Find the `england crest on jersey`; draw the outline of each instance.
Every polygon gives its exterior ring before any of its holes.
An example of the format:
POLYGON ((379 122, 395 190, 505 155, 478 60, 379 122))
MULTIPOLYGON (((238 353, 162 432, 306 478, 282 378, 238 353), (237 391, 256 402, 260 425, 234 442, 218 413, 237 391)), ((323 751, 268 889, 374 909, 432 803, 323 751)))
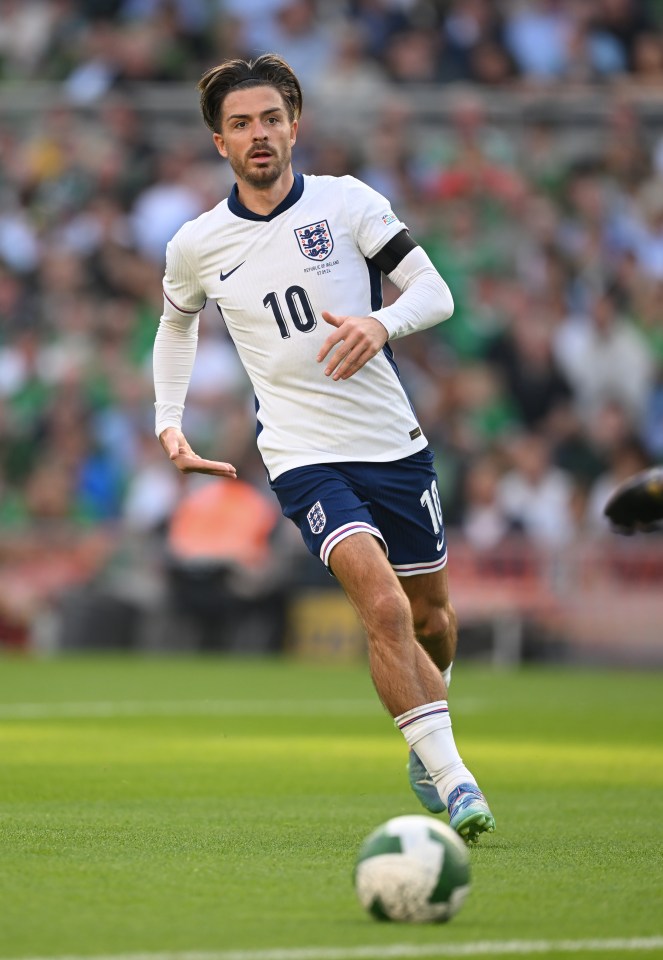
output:
POLYGON ((321 533, 326 524, 326 516, 321 504, 318 500, 309 511, 307 517, 312 533, 317 534, 321 533))
POLYGON ((318 261, 323 261, 329 257, 333 249, 334 243, 328 223, 326 219, 324 219, 294 230, 301 251, 307 258, 318 261))

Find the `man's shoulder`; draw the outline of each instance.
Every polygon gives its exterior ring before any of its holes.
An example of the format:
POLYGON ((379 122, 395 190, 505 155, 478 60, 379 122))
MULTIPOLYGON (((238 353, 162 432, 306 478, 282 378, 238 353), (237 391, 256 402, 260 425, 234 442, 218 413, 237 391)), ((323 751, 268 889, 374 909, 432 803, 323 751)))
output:
POLYGON ((325 175, 309 175, 305 177, 304 198, 310 201, 322 201, 326 203, 331 203, 336 211, 345 211, 346 216, 352 221, 363 215, 366 210, 371 210, 378 204, 389 206, 387 201, 380 197, 370 186, 350 174, 341 176, 325 175))
POLYGON ((228 202, 226 198, 209 210, 205 211, 197 217, 184 223, 172 238, 171 243, 187 247, 202 239, 208 234, 210 229, 216 228, 222 222, 228 218, 228 202))
POLYGON ((349 174, 339 176, 323 174, 323 175, 304 174, 305 187, 309 190, 317 189, 321 190, 326 189, 335 189, 344 191, 354 189, 360 189, 369 190, 370 188, 360 180, 349 174))

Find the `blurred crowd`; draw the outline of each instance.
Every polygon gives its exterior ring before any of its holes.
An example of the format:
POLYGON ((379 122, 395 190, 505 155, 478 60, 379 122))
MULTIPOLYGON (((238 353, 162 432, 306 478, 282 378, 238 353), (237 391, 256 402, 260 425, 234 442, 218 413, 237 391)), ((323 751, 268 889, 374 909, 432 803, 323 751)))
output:
POLYGON ((333 70, 352 69, 365 78, 402 84, 465 81, 490 86, 520 83, 607 82, 630 77, 639 84, 657 87, 663 75, 663 50, 660 33, 660 5, 654 0, 343 0, 324 4, 318 0, 2 0, 0 7, 0 69, 3 80, 42 78, 65 83, 70 96, 88 103, 113 88, 139 81, 169 82, 198 79, 201 66, 224 57, 277 49, 291 64, 311 94, 333 70))
MULTIPOLYGON (((165 243, 180 226, 226 196, 232 181, 194 109, 189 117, 140 108, 134 95, 141 84, 194 84, 204 69, 228 56, 277 50, 293 65, 304 85, 305 111, 294 159, 301 172, 355 175, 385 194, 449 283, 457 305, 453 318, 441 326, 395 344, 396 361, 437 458, 446 521, 479 549, 491 549, 516 530, 546 548, 562 548, 583 536, 607 532, 601 511, 608 491, 623 477, 663 457, 663 119, 641 109, 649 94, 663 94, 663 31, 658 5, 632 0, 540 0, 536 2, 373 0, 328 4, 297 0, 0 0, 0 95, 41 80, 58 98, 20 113, 0 111, 0 562, 10 548, 38 556, 50 529, 163 531, 187 485, 165 459, 153 434, 151 351, 160 312, 165 243), (491 111, 485 92, 538 91, 584 89, 593 84, 604 108, 585 125, 537 111, 504 125, 491 111), (446 110, 437 118, 416 110, 421 84, 446 91, 446 110)), ((236 463, 241 477, 269 496, 254 440, 253 395, 216 309, 203 314, 198 354, 185 415, 186 432, 197 452, 236 463)), ((107 556, 97 538, 81 564, 107 556)))

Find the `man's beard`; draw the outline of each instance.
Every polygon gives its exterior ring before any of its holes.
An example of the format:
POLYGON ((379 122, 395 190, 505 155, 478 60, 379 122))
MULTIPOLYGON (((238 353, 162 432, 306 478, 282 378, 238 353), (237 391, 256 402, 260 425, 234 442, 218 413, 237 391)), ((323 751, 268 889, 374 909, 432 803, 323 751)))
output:
POLYGON ((250 157, 243 161, 229 157, 230 164, 237 178, 257 189, 266 189, 276 182, 287 168, 290 162, 290 157, 271 152, 273 162, 267 167, 258 167, 254 169, 249 169, 250 157))

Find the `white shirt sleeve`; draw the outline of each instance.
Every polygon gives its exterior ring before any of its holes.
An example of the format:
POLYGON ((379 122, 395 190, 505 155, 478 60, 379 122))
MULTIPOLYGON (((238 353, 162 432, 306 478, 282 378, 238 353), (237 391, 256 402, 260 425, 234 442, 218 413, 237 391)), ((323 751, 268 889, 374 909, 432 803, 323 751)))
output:
POLYGON ((164 307, 155 340, 153 355, 153 366, 156 418, 155 432, 158 437, 164 429, 171 426, 180 429, 186 396, 195 359, 198 335, 199 314, 205 303, 205 296, 194 271, 180 247, 178 234, 167 246, 164 286, 164 307))
POLYGON ((352 227, 353 235, 359 249, 366 258, 371 258, 385 246, 387 242, 407 227, 393 212, 389 201, 382 195, 370 187, 353 177, 347 175, 343 180, 346 212, 352 227))
POLYGON ((424 250, 418 246, 407 254, 394 270, 388 274, 389 278, 401 292, 401 296, 390 306, 371 312, 370 316, 376 318, 387 330, 389 339, 395 339, 435 325, 447 319, 452 315, 454 308, 453 298, 446 283, 437 271, 424 250))

